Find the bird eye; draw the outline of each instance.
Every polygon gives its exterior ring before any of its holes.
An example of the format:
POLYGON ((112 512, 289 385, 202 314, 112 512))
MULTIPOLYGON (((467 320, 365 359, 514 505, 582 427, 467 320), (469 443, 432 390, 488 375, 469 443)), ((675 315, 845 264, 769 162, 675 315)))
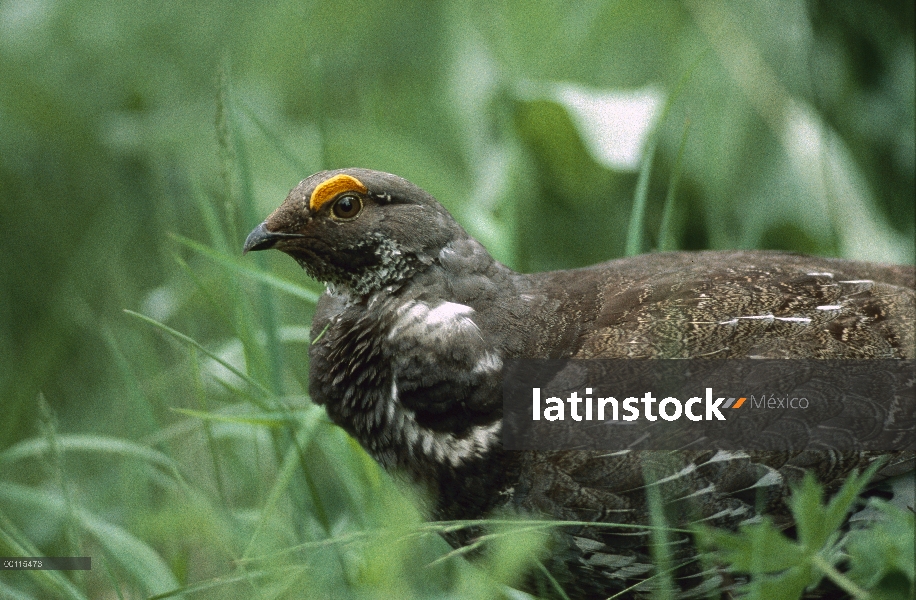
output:
POLYGON ((339 219, 352 219, 358 215, 362 208, 362 201, 358 196, 350 194, 342 196, 336 200, 332 208, 332 215, 339 219))

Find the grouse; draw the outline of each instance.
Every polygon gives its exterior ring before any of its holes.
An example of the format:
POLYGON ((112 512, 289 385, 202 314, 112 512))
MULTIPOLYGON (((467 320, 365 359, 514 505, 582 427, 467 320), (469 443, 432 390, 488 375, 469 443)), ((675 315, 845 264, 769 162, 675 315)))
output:
MULTIPOLYGON (((316 173, 295 186, 283 203, 245 241, 244 252, 275 248, 294 258, 311 277, 327 284, 314 315, 309 360, 310 396, 386 469, 408 476, 430 495, 432 519, 477 519, 505 510, 568 521, 644 525, 648 520, 643 480, 647 452, 509 451, 502 442, 503 410, 501 380, 505 363, 513 359, 798 358, 833 359, 912 359, 916 354, 916 285, 913 268, 764 251, 658 253, 616 260, 580 269, 521 275, 498 262, 428 193, 396 175, 350 167, 316 173)), ((878 457, 873 453, 842 454, 826 450, 818 461, 806 453, 700 452, 676 454, 666 462, 682 484, 681 493, 698 499, 692 515, 732 527, 756 514, 759 504, 742 491, 768 485, 766 511, 786 515, 787 486, 808 471, 833 490, 855 469, 862 469, 878 457)), ((546 567, 569 598, 605 598, 649 580, 655 571, 645 538, 630 530, 584 526, 559 528, 546 567)), ((888 453, 877 479, 913 471, 914 455, 911 447, 888 453)), ((685 597, 726 582, 710 572, 686 572, 678 583, 685 597)), ((471 543, 475 530, 464 530, 446 538, 455 546, 471 543)), ((527 588, 549 596, 555 592, 533 573, 527 588)))

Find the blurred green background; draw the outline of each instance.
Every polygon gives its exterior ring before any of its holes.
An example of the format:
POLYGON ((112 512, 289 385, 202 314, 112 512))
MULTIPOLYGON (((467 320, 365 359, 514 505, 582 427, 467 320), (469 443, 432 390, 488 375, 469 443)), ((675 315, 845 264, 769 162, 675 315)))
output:
MULTIPOLYGON (((92 552, 99 560, 89 574, 0 574, 0 597, 143 597, 180 588, 190 597, 292 597, 305 584, 331 595, 475 593, 492 589, 449 559, 433 578, 408 556, 395 568, 368 550, 328 543, 263 581, 237 560, 391 524, 393 512, 415 529, 415 517, 370 461, 307 402, 307 343, 313 291, 321 291, 284 255, 239 257, 244 237, 300 179, 319 169, 360 166, 398 173, 430 191, 502 262, 524 271, 574 267, 621 256, 629 249, 774 248, 896 263, 914 262, 914 6, 912 1, 853 1, 403 2, 118 2, 111 0, 2 0, 0 15, 0 554, 92 552), (201 350, 122 310, 135 310, 194 339, 201 350), (635 191, 649 158, 652 167, 643 196, 635 191), (631 225, 635 197, 645 199, 644 213, 631 225), (252 378, 231 375, 207 351, 252 378), (238 582, 219 586, 212 577, 239 577, 238 582), (273 276, 300 286, 287 293, 273 276)), ((433 556, 443 551, 434 535, 423 538, 433 556)))

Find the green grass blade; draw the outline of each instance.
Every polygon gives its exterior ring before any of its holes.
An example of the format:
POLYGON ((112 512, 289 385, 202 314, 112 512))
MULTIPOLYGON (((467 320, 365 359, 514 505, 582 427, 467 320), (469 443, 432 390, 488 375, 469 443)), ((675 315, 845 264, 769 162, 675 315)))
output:
POLYGON ((651 176, 652 164, 656 149, 660 131, 666 120, 671 108, 680 95, 686 83, 690 78, 697 67, 710 51, 708 50, 701 54, 682 76, 671 95, 665 102, 660 116, 650 136, 643 158, 634 194, 633 207, 628 225, 625 249, 625 256, 633 256, 643 252, 643 236, 645 213, 651 176))
MULTIPOLYGON (((254 208, 252 179, 245 146, 241 139, 232 100, 228 60, 224 60, 219 73, 218 107, 216 128, 225 185, 225 194, 227 201, 225 205, 228 239, 241 241, 239 217, 238 212, 242 212, 242 229, 257 222, 254 208)), ((233 322, 238 337, 242 343, 249 372, 272 388, 271 393, 282 394, 280 387, 281 379, 274 361, 277 355, 267 355, 278 350, 269 346, 274 337, 275 323, 272 319, 271 300, 262 292, 257 296, 262 318, 260 324, 255 321, 252 308, 239 292, 236 286, 232 284, 233 296, 231 305, 235 308, 233 322), (259 343, 257 333, 262 326, 267 336, 268 346, 267 350, 259 343)), ((263 266, 263 257, 255 257, 255 264, 263 266)))
MULTIPOLYGON (((43 556, 13 524, 4 513, 0 510, 0 555, 7 556, 43 556)), ((88 600, 81 590, 80 590, 59 571, 43 570, 28 571, 29 576, 45 589, 56 594, 60 597, 76 600, 88 600)), ((3 495, 3 484, 0 484, 0 496, 3 495)), ((4 591, 3 587, 0 587, 0 592, 4 591)), ((22 597, 31 598, 30 596, 23 595, 22 597)), ((10 596, 15 599, 18 596, 10 596)))
POLYGON ((243 101, 238 101, 239 110, 245 114, 245 116, 253 122, 266 140, 270 143, 278 154, 293 168, 298 172, 302 173, 306 173, 309 168, 305 163, 266 123, 256 115, 255 111, 243 101))
POLYGON ((85 528, 106 551, 107 556, 128 572, 150 593, 158 593, 178 586, 178 581, 166 563, 156 550, 121 527, 85 512, 81 512, 81 519, 85 528))
POLYGON ((562 600, 570 600, 569 596, 565 592, 562 587, 556 579, 543 564, 539 559, 536 564, 539 570, 551 586, 551 587, 562 600))
POLYGON ((34 596, 20 591, 6 584, 2 581, 0 581, 0 598, 4 598, 6 600, 35 600, 34 596))
POLYGON ((219 316, 228 326, 231 330, 232 320, 231 316, 223 304, 217 300, 211 287, 206 285, 204 282, 184 259, 175 250, 171 254, 176 263, 179 267, 188 277, 210 306, 217 312, 219 316))
MULTIPOLYGON (((125 313, 137 318, 163 331, 184 344, 191 347, 195 348, 262 393, 264 396, 271 397, 272 393, 267 388, 257 381, 233 366, 229 363, 205 348, 198 342, 192 338, 158 321, 147 316, 128 309, 124 309, 125 313)), ((266 404, 259 404, 259 407, 266 409, 268 408, 266 404)))
POLYGON ((664 513, 664 503, 660 487, 654 484, 662 478, 659 469, 648 461, 643 461, 643 477, 646 484, 645 489, 647 505, 651 525, 656 528, 651 531, 651 551, 655 565, 655 573, 654 578, 658 580, 658 589, 653 593, 653 597, 659 600, 673 598, 675 587, 671 572, 672 559, 669 534, 666 517, 664 513))
MULTIPOLYGON (((65 434, 57 436, 57 446, 60 453, 75 452, 91 452, 103 454, 111 454, 126 458, 134 458, 160 467, 164 470, 174 474, 179 481, 185 481, 180 475, 179 465, 171 458, 159 451, 137 443, 119 438, 109 437, 96 434, 65 434)), ((0 465, 6 465, 29 458, 44 460, 44 456, 51 450, 47 438, 32 438, 18 443, 0 453, 0 465)))
MULTIPOLYGON (((212 423, 208 420, 200 420, 204 432, 213 467, 213 471, 222 504, 228 505, 229 494, 228 494, 223 474, 223 470, 220 459, 220 455, 212 427, 212 423)), ((204 384, 196 349, 190 348, 190 354, 193 375, 195 396, 201 409, 200 413, 208 414, 209 406, 207 395, 204 390, 204 384)), ((172 409, 180 411, 182 409, 172 409)))
MULTIPOLYGON (((278 511, 278 505, 289 487, 297 468, 302 466, 299 454, 299 448, 295 445, 291 445, 287 450, 276 478, 265 503, 261 508, 259 521, 255 530, 251 536, 241 558, 244 559, 251 556, 263 530, 278 511)), ((318 421, 313 419, 306 421, 306 425, 298 433, 298 440, 307 444, 311 438, 318 421)), ((317 492, 313 491, 313 503, 319 508, 321 504, 317 497, 317 492)), ((329 525, 326 521, 324 525, 329 529, 329 525)), ((321 410, 316 406, 314 410, 321 410)))
POLYGON ((260 269, 242 265, 238 262, 230 259, 214 250, 202 244, 179 235, 174 234, 169 237, 208 258, 230 271, 274 288, 311 303, 316 304, 322 293, 314 291, 260 269))
POLYGON ((225 228, 210 200, 200 187, 200 183, 195 180, 192 186, 192 196, 196 203, 199 211, 202 216, 203 222, 213 245, 223 254, 228 254, 229 250, 229 244, 225 232, 225 228))
MULTIPOLYGON (((258 343, 253 334, 258 328, 255 324, 254 316, 250 310, 245 310, 246 305, 239 303, 240 311, 240 338, 245 346, 247 357, 256 358, 253 365, 255 374, 262 371, 265 380, 269 382, 273 393, 283 395, 283 357, 278 332, 278 318, 274 299, 263 286, 258 290, 255 311, 259 318, 259 324, 266 337, 266 342, 263 346, 258 343), (263 365, 261 370, 257 365, 263 365)), ((227 170, 233 167, 239 185, 239 190, 236 200, 241 210, 243 222, 249 226, 260 221, 256 206, 252 169, 247 146, 245 139, 241 134, 241 129, 229 78, 225 69, 221 88, 220 88, 226 121, 227 139, 233 151, 234 164, 227 165, 227 170)), ((265 257, 258 253, 254 259, 261 270, 266 270, 265 257)))
POLYGON ((657 144, 657 136, 652 134, 647 148, 644 154, 634 195, 634 200, 627 231, 625 250, 625 256, 633 256, 641 253, 643 246, 643 236, 645 209, 647 203, 648 191, 653 159, 657 144))
MULTIPOLYGON (((42 427, 48 450, 46 455, 50 460, 57 480, 56 485, 63 499, 65 518, 63 528, 63 536, 66 555, 73 556, 80 556, 82 546, 80 533, 77 526, 71 487, 64 469, 63 455, 58 440, 56 419, 43 394, 39 393, 37 400, 42 427)), ((83 588, 86 574, 82 571, 75 571, 72 577, 76 585, 83 588)))
POLYGON ((141 422, 144 431, 157 431, 161 426, 156 417, 152 403, 143 391, 144 387, 135 373, 130 361, 122 350, 118 337, 107 323, 101 325, 101 336, 108 347, 117 371, 121 376, 126 396, 125 400, 136 409, 136 419, 141 422))
POLYGON ((286 415, 279 417, 273 417, 262 415, 223 415, 206 411, 178 408, 171 408, 172 411, 186 416, 207 422, 211 421, 265 427, 277 428, 287 426, 295 420, 286 415))
MULTIPOLYGON (((158 553, 150 546, 120 527, 98 517, 85 510, 78 507, 74 509, 78 525, 83 532, 94 538, 112 560, 120 565, 148 593, 159 593, 178 587, 178 582, 171 571, 158 553)), ((50 494, 44 489, 38 490, 15 484, 5 482, 0 484, 0 499, 57 518, 63 517, 66 510, 65 500, 57 494, 50 494)))
MULTIPOLYGON (((287 565, 270 569, 212 578, 149 597, 147 600, 164 600, 179 597, 183 594, 193 595, 202 592, 228 586, 236 591, 241 583, 250 583, 260 580, 270 580, 282 572, 287 571, 297 572, 304 569, 299 565, 287 565)), ((255 587, 251 587, 253 591, 258 589, 255 587)))
POLYGON ((672 228, 673 209, 676 192, 682 170, 682 163, 688 137, 690 126, 689 118, 685 123, 674 165, 672 169, 662 215, 659 231, 658 249, 661 251, 672 251, 678 249, 674 239, 672 228))

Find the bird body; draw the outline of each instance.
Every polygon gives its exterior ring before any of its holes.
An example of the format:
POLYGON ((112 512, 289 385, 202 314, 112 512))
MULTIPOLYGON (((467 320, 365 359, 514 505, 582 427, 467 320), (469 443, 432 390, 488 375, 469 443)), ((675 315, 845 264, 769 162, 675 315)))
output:
MULTIPOLYGON (((427 490, 434 519, 476 519, 507 509, 569 521, 647 524, 644 482, 646 465, 678 474, 672 490, 696 498, 689 511, 692 517, 732 526, 756 515, 754 482, 767 481, 767 510, 784 515, 788 485, 809 470, 836 487, 850 471, 870 464, 876 454, 835 455, 816 463, 806 456, 712 452, 602 455, 586 452, 509 452, 502 446, 502 370, 506 361, 519 358, 710 358, 912 359, 916 353, 916 285, 913 268, 761 251, 663 253, 616 260, 581 269, 521 275, 498 263, 429 194, 397 176, 361 169, 318 172, 293 189, 285 202, 246 239, 245 251, 277 248, 295 258, 310 275, 328 284, 313 318, 309 368, 311 397, 386 469, 404 475, 427 490)), ((652 575, 643 535, 585 526, 563 530, 547 565, 572 597, 606 597, 652 575)), ((895 452, 882 473, 886 476, 913 470, 913 452, 895 452)), ((453 544, 467 544, 469 534, 450 538, 453 544)))

